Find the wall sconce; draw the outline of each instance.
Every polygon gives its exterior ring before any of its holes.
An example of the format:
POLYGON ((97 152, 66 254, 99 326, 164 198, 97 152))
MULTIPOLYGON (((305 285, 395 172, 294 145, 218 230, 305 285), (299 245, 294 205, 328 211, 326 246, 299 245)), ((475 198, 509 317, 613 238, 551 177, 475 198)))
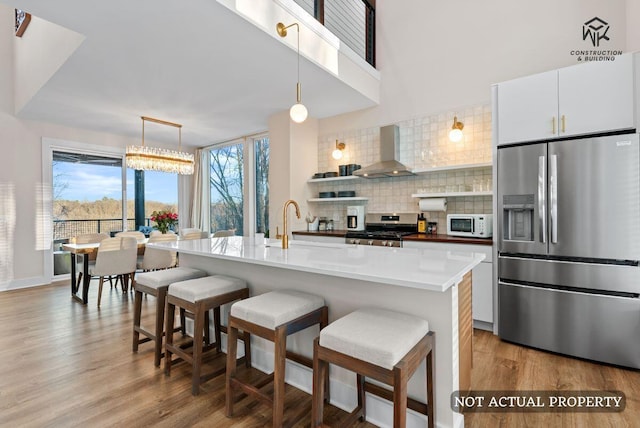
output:
POLYGON ((451 142, 458 142, 462 140, 463 134, 462 130, 464 126, 462 122, 457 121, 457 116, 454 116, 454 120, 452 128, 449 133, 449 138, 451 142))
POLYGON ((345 143, 339 143, 337 139, 336 142, 336 147, 334 151, 333 149, 332 156, 335 160, 340 160, 343 156, 343 151, 346 147, 345 143))
POLYGON ((293 121, 297 123, 301 123, 305 121, 308 115, 307 108, 302 104, 301 99, 300 69, 299 35, 300 31, 298 23, 294 23, 286 26, 281 22, 279 22, 276 27, 277 33, 283 38, 287 36, 287 29, 293 26, 296 26, 297 32, 297 74, 296 97, 296 102, 290 109, 290 116, 293 121))

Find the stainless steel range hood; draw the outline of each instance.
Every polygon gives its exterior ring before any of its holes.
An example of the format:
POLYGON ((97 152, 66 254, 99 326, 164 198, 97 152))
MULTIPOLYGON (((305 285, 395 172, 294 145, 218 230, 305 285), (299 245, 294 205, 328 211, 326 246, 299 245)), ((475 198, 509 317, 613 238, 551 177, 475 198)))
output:
POLYGON ((399 129, 397 125, 389 125, 380 128, 380 161, 364 168, 354 171, 352 175, 368 178, 397 177, 414 175, 408 167, 398 161, 399 155, 399 129))

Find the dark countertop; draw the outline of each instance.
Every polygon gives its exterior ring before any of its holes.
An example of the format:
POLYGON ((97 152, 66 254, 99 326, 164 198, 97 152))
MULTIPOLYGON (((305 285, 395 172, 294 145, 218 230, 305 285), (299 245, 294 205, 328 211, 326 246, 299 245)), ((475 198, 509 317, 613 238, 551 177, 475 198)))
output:
MULTIPOLYGON (((450 236, 445 234, 438 234, 434 235, 424 234, 416 234, 405 236, 402 239, 407 241, 428 242, 453 243, 493 246, 493 242, 492 238, 470 238, 450 236)), ((348 230, 335 230, 333 231, 293 231, 292 234, 312 236, 340 237, 344 238, 348 230)))
POLYGON ((414 234, 412 235, 404 236, 402 240, 408 241, 429 242, 452 243, 468 244, 479 245, 483 245, 492 246, 493 242, 492 238, 469 238, 463 237, 451 236, 444 234, 438 234, 434 235, 426 234, 414 234))

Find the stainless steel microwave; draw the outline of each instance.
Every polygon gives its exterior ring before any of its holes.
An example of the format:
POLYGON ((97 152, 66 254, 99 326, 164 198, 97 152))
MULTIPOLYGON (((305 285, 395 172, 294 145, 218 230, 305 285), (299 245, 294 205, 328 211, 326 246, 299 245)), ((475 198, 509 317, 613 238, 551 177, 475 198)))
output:
POLYGON ((493 214, 447 214, 447 234, 454 236, 485 238, 492 237, 493 227, 493 214))

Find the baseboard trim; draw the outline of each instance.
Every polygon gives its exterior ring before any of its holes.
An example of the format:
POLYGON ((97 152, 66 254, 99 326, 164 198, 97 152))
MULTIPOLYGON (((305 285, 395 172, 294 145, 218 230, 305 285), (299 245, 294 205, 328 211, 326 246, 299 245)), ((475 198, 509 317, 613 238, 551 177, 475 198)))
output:
POLYGON ((0 283, 0 292, 33 287, 41 286, 50 284, 52 282, 42 277, 32 277, 30 278, 16 279, 0 283))

